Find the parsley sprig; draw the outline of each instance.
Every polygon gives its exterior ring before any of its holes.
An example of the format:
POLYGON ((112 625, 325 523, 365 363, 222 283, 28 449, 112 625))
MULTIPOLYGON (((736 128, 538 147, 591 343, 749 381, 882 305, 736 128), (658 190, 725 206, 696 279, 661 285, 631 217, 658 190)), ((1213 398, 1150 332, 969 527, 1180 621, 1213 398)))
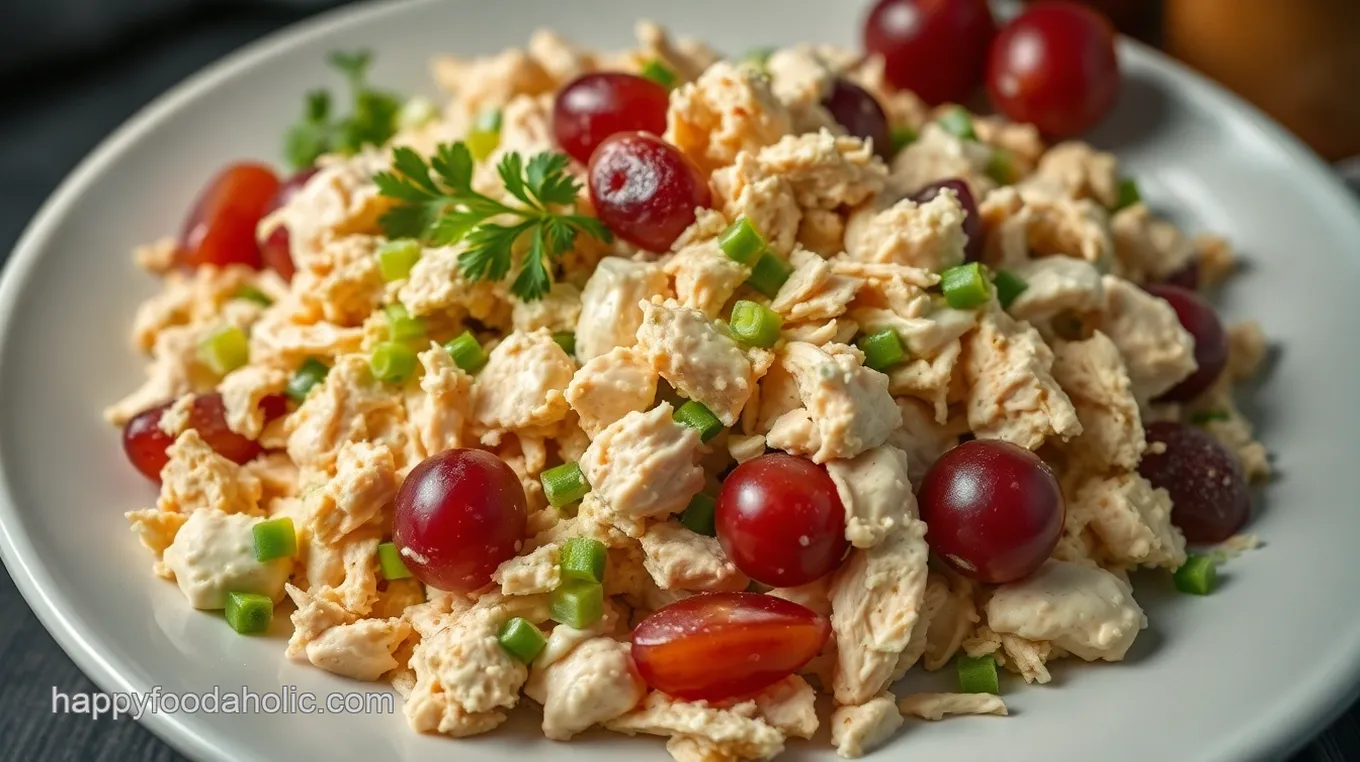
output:
POLYGON ((381 194, 399 202, 380 219, 384 232, 390 238, 417 238, 431 246, 449 246, 462 241, 467 246, 458 259, 461 272, 469 279, 499 281, 507 277, 516 258, 515 245, 522 239, 528 239, 511 291, 524 302, 540 300, 550 289, 553 281, 548 263, 571 249, 581 231, 606 243, 612 240, 611 232, 598 219, 585 215, 557 212, 555 208, 575 205, 581 186, 567 170, 569 158, 561 153, 546 152, 535 155, 525 164, 519 153, 511 152, 504 155, 496 167, 508 193, 523 205, 509 205, 477 192, 471 186, 474 162, 465 143, 440 144, 428 162, 409 147, 398 147, 393 150, 392 171, 379 173, 374 178, 381 194))
POLYGON ((328 60, 331 65, 342 73, 348 82, 352 100, 351 113, 343 118, 333 117, 331 93, 325 89, 309 92, 303 117, 287 133, 285 139, 286 159, 297 169, 311 166, 321 154, 332 152, 354 154, 365 144, 384 145, 395 133, 403 99, 394 94, 371 88, 367 83, 367 71, 372 59, 370 51, 362 50, 353 52, 333 51, 328 60))

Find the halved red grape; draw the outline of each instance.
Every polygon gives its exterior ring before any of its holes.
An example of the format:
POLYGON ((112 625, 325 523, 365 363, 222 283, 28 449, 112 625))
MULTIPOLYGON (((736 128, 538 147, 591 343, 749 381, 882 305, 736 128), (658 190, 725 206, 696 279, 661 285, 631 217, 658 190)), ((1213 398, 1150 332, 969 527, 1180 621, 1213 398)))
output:
POLYGON ((641 132, 628 132, 613 135, 600 144, 590 159, 589 184, 592 203, 599 218, 619 237, 651 252, 667 252, 675 240, 695 219, 697 208, 711 206, 711 194, 707 183, 697 167, 675 147, 652 134, 641 132))
MULTIPOLYGON (((296 271, 291 255, 290 231, 284 226, 278 226, 261 244, 261 255, 263 266, 275 270, 286 281, 290 281, 296 271)), ((266 216, 287 204, 291 199, 318 171, 314 166, 299 171, 281 184, 262 216, 266 216)))
POLYGON ((1166 300, 1173 307, 1183 327, 1195 338, 1194 356, 1198 367, 1194 373, 1159 398, 1168 401, 1186 401, 1192 399, 1210 387, 1222 372, 1227 363, 1229 347, 1228 337, 1221 322, 1213 309, 1193 292, 1177 286, 1166 284, 1148 284, 1145 289, 1150 293, 1166 300))
POLYGON ((527 512, 525 492, 515 472, 503 461, 489 452, 471 449, 452 449, 433 455, 416 466, 405 479, 395 499, 394 542, 412 573, 423 582, 444 591, 467 592, 486 586, 497 566, 516 554, 523 542, 527 512))
POLYGON ((632 656, 640 674, 650 687, 681 699, 714 701, 753 694, 796 672, 822 651, 830 634, 829 620, 800 605, 783 599, 755 593, 704 593, 671 604, 644 618, 632 632, 632 656))
POLYGON ((872 140, 875 153, 886 161, 890 158, 891 142, 888 120, 882 107, 872 94, 859 86, 843 78, 836 78, 827 96, 823 99, 822 104, 842 127, 850 134, 863 139, 872 140))
POLYGON ((932 183, 916 192, 910 199, 916 203, 923 204, 935 198, 941 190, 947 188, 954 191, 965 214, 963 230, 967 238, 965 249, 965 262, 980 261, 983 251, 982 224, 975 198, 966 182, 958 178, 951 178, 932 183))
POLYGON ((725 479, 716 504, 715 527, 719 541, 731 562, 753 579, 774 587, 790 587, 813 582, 839 567, 849 545, 845 537, 845 510, 835 486, 825 469, 808 460, 783 453, 768 453, 738 465, 725 479))
POLYGON ((242 264, 259 269, 261 265, 261 253, 256 238, 256 228, 279 187, 279 179, 269 167, 258 163, 242 162, 227 166, 202 191, 188 217, 181 233, 176 259, 181 266, 191 268, 207 264, 219 266, 242 264))
POLYGON ((934 552, 959 573, 982 582, 1000 584, 1020 579, 1032 573, 1050 556, 1062 532, 1065 510, 1063 495, 1054 473, 1038 456, 1020 446, 997 440, 974 440, 956 446, 938 459, 925 474, 918 495, 921 519, 928 525, 927 541, 934 552))
POLYGON ((617 72, 584 74, 560 90, 554 102, 553 127, 558 146, 583 164, 587 164, 598 145, 612 135, 622 132, 643 131, 658 134, 666 132, 669 97, 667 90, 658 83, 643 77, 617 72))
POLYGON ((1179 527, 1191 543, 1214 543, 1224 541, 1242 528, 1250 515, 1250 496, 1246 479, 1236 458, 1210 434, 1195 426, 1174 422, 1156 422, 1146 428, 1148 447, 1137 469, 1152 485, 1168 490, 1173 504, 1172 523, 1179 527))
MULTIPOLYGON (((219 454, 239 464, 244 464, 258 455, 263 450, 258 443, 232 431, 226 423, 224 404, 220 394, 215 392, 196 396, 191 407, 187 426, 196 430, 206 443, 219 454)), ((169 459, 166 450, 175 439, 164 433, 159 426, 162 415, 173 403, 164 403, 136 415, 125 424, 122 437, 125 452, 131 463, 145 476, 159 482, 161 471, 169 459)), ((260 402, 268 420, 286 412, 286 401, 282 411, 272 397, 284 398, 272 394, 260 402)))
POLYGON ((911 90, 932 106, 946 102, 960 102, 968 98, 982 83, 987 49, 997 29, 986 0, 879 0, 865 22, 863 39, 866 51, 884 56, 886 77, 897 88, 911 90))
POLYGON ((1113 106, 1120 92, 1121 78, 1115 47, 1115 31, 1107 19, 1091 9, 1069 2, 1036 2, 1003 28, 992 44, 987 64, 987 89, 995 106, 1012 120, 1032 123, 1049 138, 1060 138, 1074 136, 1094 126, 1113 106))

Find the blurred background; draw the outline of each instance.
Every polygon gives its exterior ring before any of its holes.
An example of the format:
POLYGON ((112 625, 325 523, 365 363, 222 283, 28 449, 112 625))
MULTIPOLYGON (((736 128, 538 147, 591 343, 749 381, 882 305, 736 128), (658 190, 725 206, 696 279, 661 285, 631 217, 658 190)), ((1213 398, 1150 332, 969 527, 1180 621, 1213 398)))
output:
MULTIPOLYGON (((243 44, 327 8, 343 4, 343 0, 0 0, 0 261, 5 256, 37 208, 81 158, 128 117, 177 82, 243 44)), ((1241 94, 1289 128, 1360 188, 1360 0, 1088 0, 1127 34, 1162 49, 1241 94)), ((6 574, 0 573, 0 760, 151 760, 169 762, 184 759, 132 721, 51 714, 51 686, 70 692, 97 690, 62 652, 29 611, 6 574)), ((1354 707, 1291 762, 1360 760, 1360 711, 1354 707)), ((996 2, 1000 14, 1024 4, 1022 0, 996 2)))

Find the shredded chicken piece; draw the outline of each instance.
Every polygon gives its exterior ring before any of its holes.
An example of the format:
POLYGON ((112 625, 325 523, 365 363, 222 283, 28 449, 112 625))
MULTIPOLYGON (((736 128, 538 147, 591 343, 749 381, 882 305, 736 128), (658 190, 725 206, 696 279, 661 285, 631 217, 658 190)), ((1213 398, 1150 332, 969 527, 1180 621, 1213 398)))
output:
POLYGON ((927 720, 940 720, 949 715, 993 715, 1006 716, 1008 711, 1004 701, 998 696, 989 694, 969 693, 921 693, 906 695, 898 701, 898 706, 903 714, 927 720))

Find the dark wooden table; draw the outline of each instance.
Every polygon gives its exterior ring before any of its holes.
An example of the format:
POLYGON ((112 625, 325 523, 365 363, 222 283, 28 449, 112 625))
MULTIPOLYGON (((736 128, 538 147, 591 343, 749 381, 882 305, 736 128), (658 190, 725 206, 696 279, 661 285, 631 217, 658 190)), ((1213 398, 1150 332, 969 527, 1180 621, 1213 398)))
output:
MULTIPOLYGON (((298 19, 299 13, 236 10, 199 13, 141 32, 118 50, 76 60, 0 82, 0 257, 5 257, 26 223, 57 184, 91 148, 143 105, 191 73, 252 39, 298 19)), ((0 575, 0 762, 131 761, 180 762, 185 759, 133 721, 89 718, 51 713, 52 688, 69 693, 98 690, 59 648, 35 618, 6 573, 0 575)), ((1355 707, 1290 762, 1335 762, 1360 758, 1360 708, 1355 707)))

